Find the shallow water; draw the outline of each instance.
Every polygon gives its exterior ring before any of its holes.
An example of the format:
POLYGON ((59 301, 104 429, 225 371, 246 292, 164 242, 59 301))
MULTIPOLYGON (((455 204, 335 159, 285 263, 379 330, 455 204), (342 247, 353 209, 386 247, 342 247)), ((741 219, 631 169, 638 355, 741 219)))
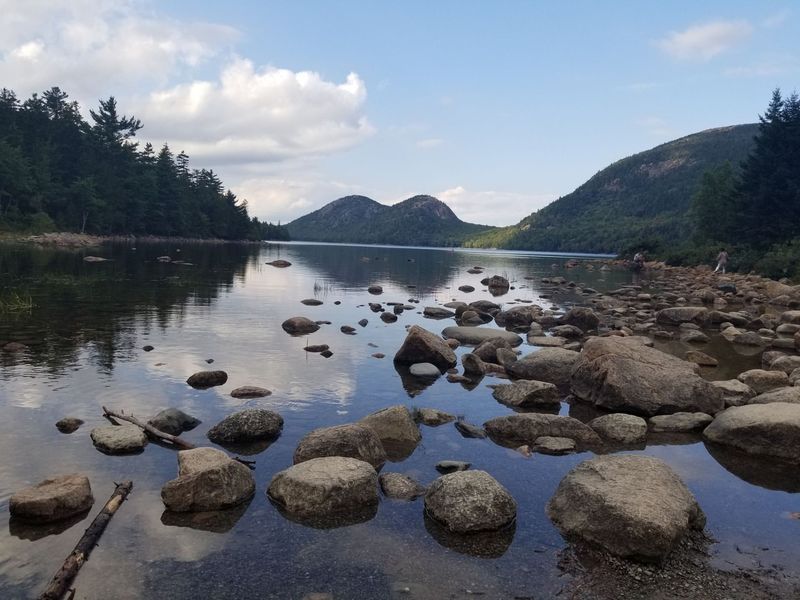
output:
MULTIPOLYGON (((427 484, 438 476, 433 465, 443 459, 465 460, 489 472, 510 490, 519 504, 516 527, 478 539, 454 538, 423 517, 422 500, 406 504, 383 499, 376 512, 349 526, 319 529, 289 520, 267 501, 265 490, 273 474, 289 466, 297 441, 312 428, 350 422, 392 403, 440 408, 476 424, 511 411, 491 398, 490 377, 471 390, 441 379, 424 390, 403 380, 390 359, 404 338, 404 326, 417 323, 437 333, 453 322, 423 319, 421 308, 455 299, 469 301, 491 297, 465 269, 480 263, 488 274, 503 274, 517 287, 495 301, 531 300, 549 308, 554 303, 540 277, 559 274, 604 292, 630 282, 629 272, 561 268, 564 258, 523 253, 287 244, 277 246, 189 245, 106 246, 91 252, 114 259, 104 263, 84 263, 81 253, 18 247, 0 247, 0 283, 3 295, 18 293, 34 302, 32 310, 0 313, 0 341, 21 341, 30 347, 25 353, 0 353, 0 598, 36 597, 119 481, 131 478, 135 489, 113 520, 76 582, 79 598, 301 598, 309 592, 331 592, 337 598, 460 598, 483 592, 485 598, 553 597, 565 582, 556 562, 564 543, 543 512, 562 475, 589 455, 523 457, 488 440, 464 439, 452 425, 421 427, 423 441, 407 459, 383 468, 408 474, 427 484), (140 456, 110 457, 95 450, 88 436, 93 426, 103 425, 102 405, 145 416, 171 405, 202 419, 202 425, 183 436, 202 446, 207 429, 238 408, 255 406, 278 410, 286 420, 282 435, 266 449, 255 449, 257 493, 248 506, 198 519, 165 516, 159 493, 162 485, 177 474, 175 451, 151 443, 140 456), (56 474, 76 471, 89 474, 96 502, 90 516, 52 530, 8 522, 7 499, 18 489, 56 474), (371 301, 404 301, 420 298, 419 311, 405 311, 396 323, 385 324, 365 305, 371 301), (287 317, 302 316, 333 322, 308 337, 290 338, 279 326, 287 317), (226 370, 227 384, 201 392, 184 383, 191 373, 211 368, 226 370), (240 385, 260 385, 274 392, 260 400, 235 400, 228 393, 240 385), (68 415, 87 421, 72 435, 60 435, 53 423, 68 415), (302 351, 306 343, 329 344, 335 354, 329 359, 302 351), (162 264, 154 260, 165 253, 192 265, 162 264), (264 263, 281 257, 294 263, 282 270, 264 263), (369 284, 383 285, 384 293, 377 297, 365 293, 369 284), (324 305, 305 307, 299 300, 316 296, 324 305), (342 335, 340 325, 356 326, 357 336, 342 335), (456 288, 471 283, 478 291, 466 295, 456 288), (370 319, 365 329, 355 325, 360 318, 370 319)), ((665 459, 682 477, 706 511, 717 565, 774 566, 794 573, 800 563, 800 523, 789 517, 798 510, 798 480, 705 446, 697 438, 685 438, 636 450, 665 459)), ((703 374, 718 380, 759 364, 759 356, 734 356, 726 345, 714 340, 703 350, 725 359, 722 367, 703 374)), ((680 355, 686 345, 658 342, 659 347, 680 355)), ((557 296, 559 308, 582 299, 578 295, 557 296)), ((590 411, 564 404, 562 411, 580 417, 590 411)))

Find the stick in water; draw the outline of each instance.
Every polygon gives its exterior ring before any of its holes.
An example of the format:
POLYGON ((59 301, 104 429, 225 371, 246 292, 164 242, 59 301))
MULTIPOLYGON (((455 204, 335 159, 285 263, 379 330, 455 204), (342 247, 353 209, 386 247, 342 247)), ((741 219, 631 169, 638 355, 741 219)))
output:
POLYGON ((154 437, 170 443, 178 447, 185 449, 193 449, 197 446, 176 436, 160 431, 148 423, 144 423, 135 417, 126 415, 118 412, 112 411, 103 406, 104 416, 113 418, 129 422, 141 428, 154 437))
POLYGON ((94 547, 98 542, 108 523, 122 503, 127 497, 134 485, 130 480, 116 485, 115 490, 100 512, 86 530, 74 549, 54 576, 38 600, 59 600, 64 597, 70 585, 83 565, 88 559, 89 555, 94 547))

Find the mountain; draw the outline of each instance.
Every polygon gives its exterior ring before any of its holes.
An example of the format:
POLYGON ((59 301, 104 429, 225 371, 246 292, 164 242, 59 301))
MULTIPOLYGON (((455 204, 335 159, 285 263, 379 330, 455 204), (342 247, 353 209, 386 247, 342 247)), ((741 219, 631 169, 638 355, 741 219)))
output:
POLYGON ((668 244, 687 240, 692 231, 689 214, 692 198, 698 189, 704 172, 729 161, 737 170, 753 146, 753 138, 759 129, 756 123, 707 130, 675 140, 618 161, 599 172, 573 192, 556 200, 513 226, 495 229, 472 237, 465 242, 465 246, 551 251, 616 252, 635 244, 652 245, 657 241, 668 244))
POLYGON ((364 196, 349 196, 338 199, 313 212, 294 220, 286 226, 292 240, 350 243, 372 243, 402 245, 446 246, 457 246, 462 244, 466 238, 493 229, 488 226, 472 224, 461 221, 447 205, 434 197, 426 195, 418 195, 391 206, 384 205, 364 196))

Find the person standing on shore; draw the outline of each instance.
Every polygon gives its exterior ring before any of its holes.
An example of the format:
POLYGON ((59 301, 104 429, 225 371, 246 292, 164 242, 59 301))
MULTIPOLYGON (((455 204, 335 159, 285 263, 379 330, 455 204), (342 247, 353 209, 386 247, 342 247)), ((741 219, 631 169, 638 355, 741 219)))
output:
POLYGON ((717 257, 718 264, 714 271, 715 274, 721 270, 722 274, 725 274, 726 270, 726 267, 728 259, 728 254, 725 249, 726 248, 722 248, 717 257))

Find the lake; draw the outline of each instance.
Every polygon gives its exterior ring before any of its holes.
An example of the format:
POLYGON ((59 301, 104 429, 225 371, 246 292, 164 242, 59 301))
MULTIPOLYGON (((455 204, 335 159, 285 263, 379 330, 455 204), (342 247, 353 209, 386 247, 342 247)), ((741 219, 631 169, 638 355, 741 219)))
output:
MULTIPOLYGON (((439 476, 433 466, 442 459, 463 460, 492 474, 518 501, 516 526, 476 541, 449 535, 424 516, 422 498, 410 503, 383 499, 371 520, 347 526, 319 529, 287 519, 268 501, 265 491, 273 474, 290 466, 298 440, 314 428, 351 422, 390 404, 439 408, 476 424, 512 411, 494 400, 487 385, 503 381, 488 377, 472 389, 440 379, 428 387, 400 375, 390 360, 405 338, 405 325, 418 324, 438 334, 454 321, 424 319, 421 308, 456 300, 532 301, 549 308, 555 304, 541 277, 560 275, 603 292, 631 283, 633 274, 625 270, 564 269, 565 256, 524 253, 306 244, 254 245, 173 243, 132 246, 121 244, 77 252, 17 246, 0 247, 0 298, 30 298, 32 307, 9 307, 0 314, 0 341, 24 342, 28 350, 0 355, 0 598, 35 598, 68 554, 118 482, 129 478, 135 485, 76 581, 79 598, 300 598, 312 592, 331 592, 335 598, 553 597, 566 583, 557 561, 566 544, 543 511, 563 475, 591 454, 526 457, 484 439, 464 439, 451 423, 436 428, 421 426, 422 441, 409 457, 382 469, 409 474, 426 485, 439 476), (176 451, 154 444, 135 456, 107 456, 94 449, 88 433, 103 424, 102 405, 146 417, 166 407, 178 407, 203 421, 183 438, 207 446, 206 431, 228 414, 247 406, 278 410, 285 422, 282 435, 267 447, 255 448, 247 458, 255 460, 256 495, 248 504, 201 519, 166 514, 159 494, 163 484, 177 475, 176 451), (89 475, 96 502, 88 518, 44 528, 9 521, 8 498, 17 490, 53 475, 79 471, 89 475), (404 302, 418 298, 417 310, 404 312, 395 323, 385 324, 365 305, 369 302, 404 302), (308 337, 290 337, 280 324, 294 315, 332 322, 308 337), (225 370, 226 385, 198 391, 185 384, 189 374, 211 368, 225 370), (478 281, 494 273, 507 277, 516 289, 493 299, 478 281), (245 384, 271 389, 272 396, 255 400, 234 400, 229 391, 245 384), (61 435, 53 424, 69 415, 87 422, 74 434, 61 435), (328 359, 302 350, 307 343, 329 345, 334 355, 328 359), (84 263, 86 253, 110 258, 109 262, 84 263), (383 285, 383 295, 373 297, 365 290, 372 284, 383 285), (293 264, 282 270, 265 263, 279 258, 293 264), (341 325, 356 326, 356 336, 340 333, 341 325), (320 307, 300 304, 306 297, 322 300, 320 307), (485 275, 466 273, 472 265, 484 266, 485 275), (465 283, 477 287, 473 294, 457 291, 465 283), (157 262, 165 254, 185 264, 157 262)), ((796 574, 800 560, 797 478, 788 481, 709 450, 696 438, 677 444, 659 443, 637 451, 662 458, 676 470, 707 513, 715 565, 722 568, 771 566, 796 574)), ((707 350, 739 371, 759 364, 759 356, 728 356, 729 348, 713 339, 707 350)), ((557 311, 586 299, 576 292, 557 295, 557 311)), ((590 410, 562 403, 562 413, 588 419, 590 410)), ((678 355, 687 348, 677 342, 656 344, 678 355)), ((718 379, 732 376, 724 368, 704 375, 718 379)))

